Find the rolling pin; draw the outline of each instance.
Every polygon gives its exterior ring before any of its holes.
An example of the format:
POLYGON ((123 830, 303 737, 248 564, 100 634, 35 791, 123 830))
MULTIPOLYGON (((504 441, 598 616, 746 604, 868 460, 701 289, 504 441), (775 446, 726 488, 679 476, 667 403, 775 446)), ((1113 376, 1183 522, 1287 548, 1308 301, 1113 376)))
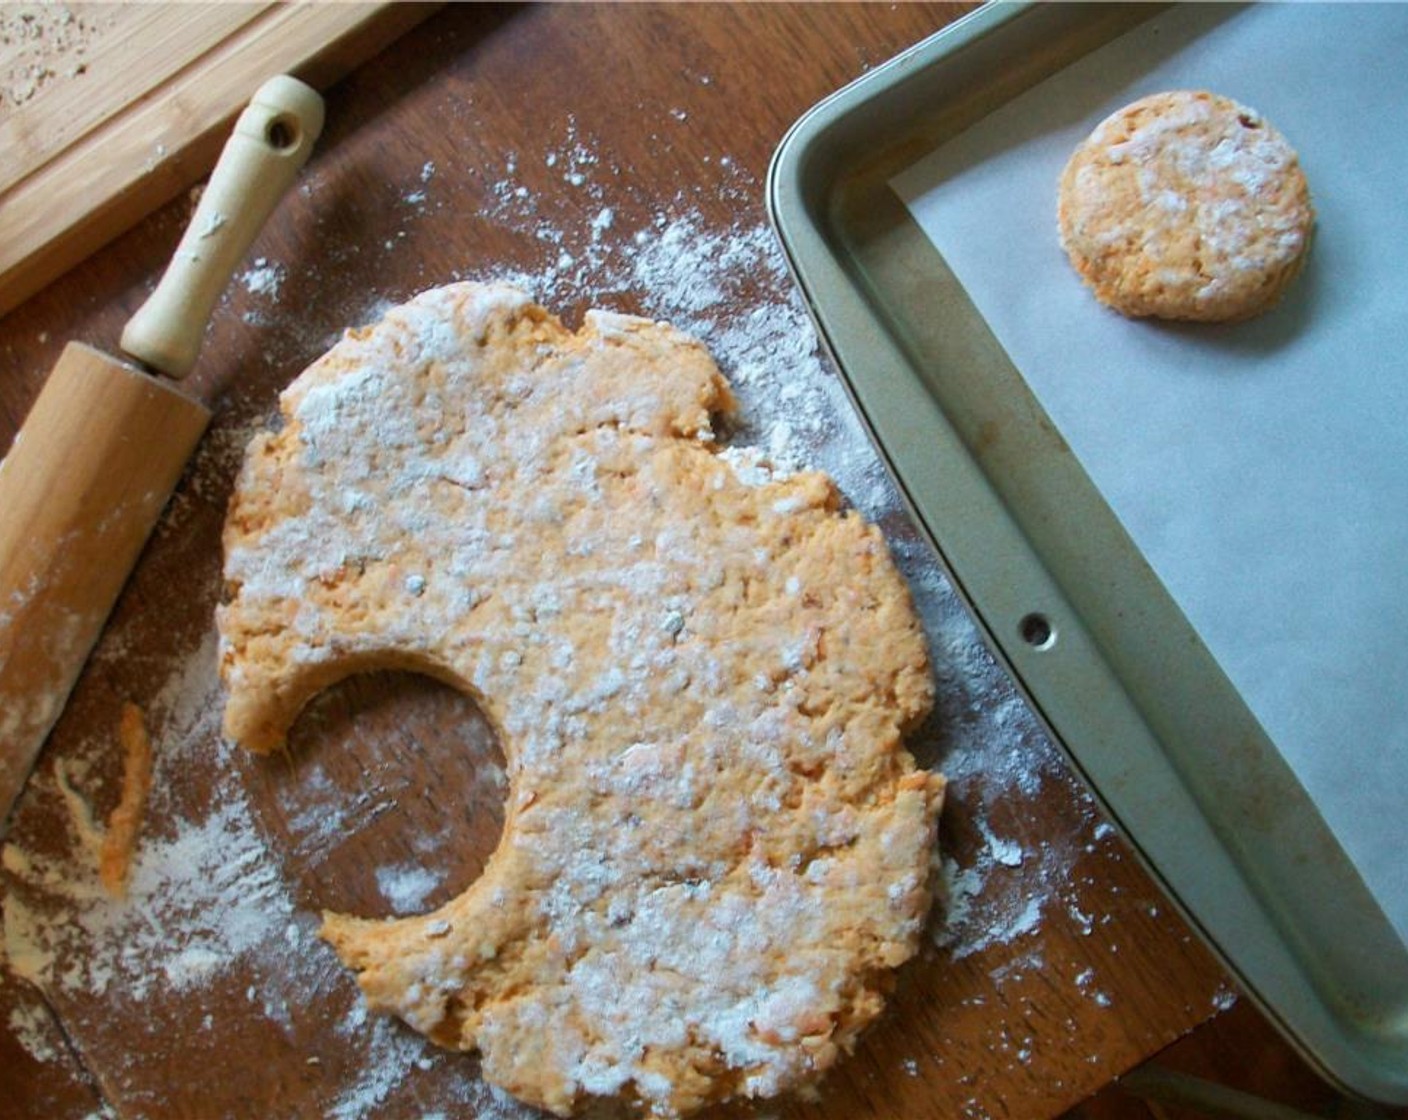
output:
POLYGON ((132 361, 107 355, 78 341, 68 343, 0 466, 0 837, 7 829, 11 810, 133 567, 211 417, 208 409, 165 378, 182 379, 194 365, 213 307, 264 222, 304 164, 323 125, 323 102, 316 91, 289 76, 265 81, 239 117, 161 283, 121 333, 121 349, 132 361))

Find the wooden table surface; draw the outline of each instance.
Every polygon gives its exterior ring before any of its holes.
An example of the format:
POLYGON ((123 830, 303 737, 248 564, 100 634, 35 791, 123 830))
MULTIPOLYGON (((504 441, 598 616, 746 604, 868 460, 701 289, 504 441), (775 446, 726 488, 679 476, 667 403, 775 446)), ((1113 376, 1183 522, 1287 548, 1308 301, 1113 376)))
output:
MULTIPOLYGON (((312 933, 323 906, 377 915, 438 904, 469 883, 494 845, 502 819, 498 747, 470 703, 437 684, 396 674, 357 678, 336 688, 301 720, 287 758, 248 759, 219 743, 212 614, 220 594, 219 530, 244 440, 272 415, 277 393, 341 331, 420 289, 461 277, 511 276, 532 285, 572 324, 590 304, 665 316, 679 311, 728 364, 742 332, 795 324, 793 348, 828 380, 765 222, 766 164, 788 126, 814 102, 962 14, 961 5, 447 7, 328 92, 328 128, 302 181, 273 218, 214 320, 193 388, 217 407, 217 420, 140 564, 23 797, 6 845, 2 883, 8 967, 0 978, 0 1116, 89 1116, 102 1103, 124 1117, 516 1115, 476 1080, 474 1058, 436 1052, 399 1025, 362 1016, 355 987, 312 933), (84 799, 100 819, 117 800, 120 770, 114 731, 124 699, 146 709, 160 762, 130 898, 116 902, 97 894, 73 808, 84 799)), ((912 748, 954 778, 941 839, 946 894, 918 957, 901 971, 890 1009, 812 1099, 762 1110, 795 1117, 1052 1117, 1209 1018, 1231 995, 1230 983, 1107 824, 986 652, 880 480, 857 503, 881 518, 926 611, 940 688, 938 709, 912 748)), ((110 348, 160 273, 191 208, 178 200, 0 321, 0 447, 7 446, 67 338, 110 348)), ((870 459, 848 477, 875 479, 870 459)))

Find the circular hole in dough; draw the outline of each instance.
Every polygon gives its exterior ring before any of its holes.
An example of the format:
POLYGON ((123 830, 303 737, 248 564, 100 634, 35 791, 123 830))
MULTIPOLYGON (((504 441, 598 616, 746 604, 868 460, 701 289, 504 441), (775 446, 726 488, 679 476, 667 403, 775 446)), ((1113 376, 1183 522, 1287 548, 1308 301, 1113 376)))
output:
POLYGON ((472 699, 448 684, 412 671, 357 673, 326 689, 304 709, 290 732, 287 752, 259 762, 274 808, 266 822, 290 860, 303 901, 313 908, 355 912, 374 917, 397 917, 429 911, 454 898, 478 879, 502 835, 508 786, 504 758, 495 729, 472 699))

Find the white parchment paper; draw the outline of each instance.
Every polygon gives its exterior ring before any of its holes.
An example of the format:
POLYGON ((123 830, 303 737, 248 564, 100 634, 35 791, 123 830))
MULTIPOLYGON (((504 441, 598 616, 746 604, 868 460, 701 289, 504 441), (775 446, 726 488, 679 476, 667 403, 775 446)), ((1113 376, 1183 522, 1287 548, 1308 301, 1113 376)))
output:
POLYGON ((1162 14, 1006 105, 894 180, 895 188, 957 275, 1112 507, 1304 783, 1403 938, 1408 941, 1408 123, 1408 5, 1286 3, 1251 6, 1191 5, 1162 14), (1144 93, 1177 88, 1209 88, 1259 109, 1298 148, 1320 219, 1310 262, 1280 307, 1259 319, 1233 326, 1175 326, 1129 321, 1101 307, 1083 287, 1058 245, 1055 215, 1057 177, 1072 150, 1105 115, 1144 93))

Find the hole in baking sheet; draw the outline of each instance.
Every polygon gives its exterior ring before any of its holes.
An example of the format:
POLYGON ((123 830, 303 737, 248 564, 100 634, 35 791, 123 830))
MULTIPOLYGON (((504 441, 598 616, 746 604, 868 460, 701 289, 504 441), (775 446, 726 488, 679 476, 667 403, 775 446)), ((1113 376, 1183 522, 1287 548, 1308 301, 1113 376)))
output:
POLYGON ((1056 641, 1056 632, 1050 621, 1045 615, 1038 612, 1033 612, 1024 616, 1019 623, 1019 634, 1026 643, 1036 650, 1044 651, 1053 647, 1056 641))
POLYGON ((496 731, 472 699, 445 683, 410 671, 356 674, 325 690, 308 705, 290 731, 287 755, 264 760, 263 769, 270 794, 265 819, 286 855, 303 904, 370 917, 399 916, 430 911, 459 894, 478 878, 502 835, 508 786, 504 759, 496 731))

